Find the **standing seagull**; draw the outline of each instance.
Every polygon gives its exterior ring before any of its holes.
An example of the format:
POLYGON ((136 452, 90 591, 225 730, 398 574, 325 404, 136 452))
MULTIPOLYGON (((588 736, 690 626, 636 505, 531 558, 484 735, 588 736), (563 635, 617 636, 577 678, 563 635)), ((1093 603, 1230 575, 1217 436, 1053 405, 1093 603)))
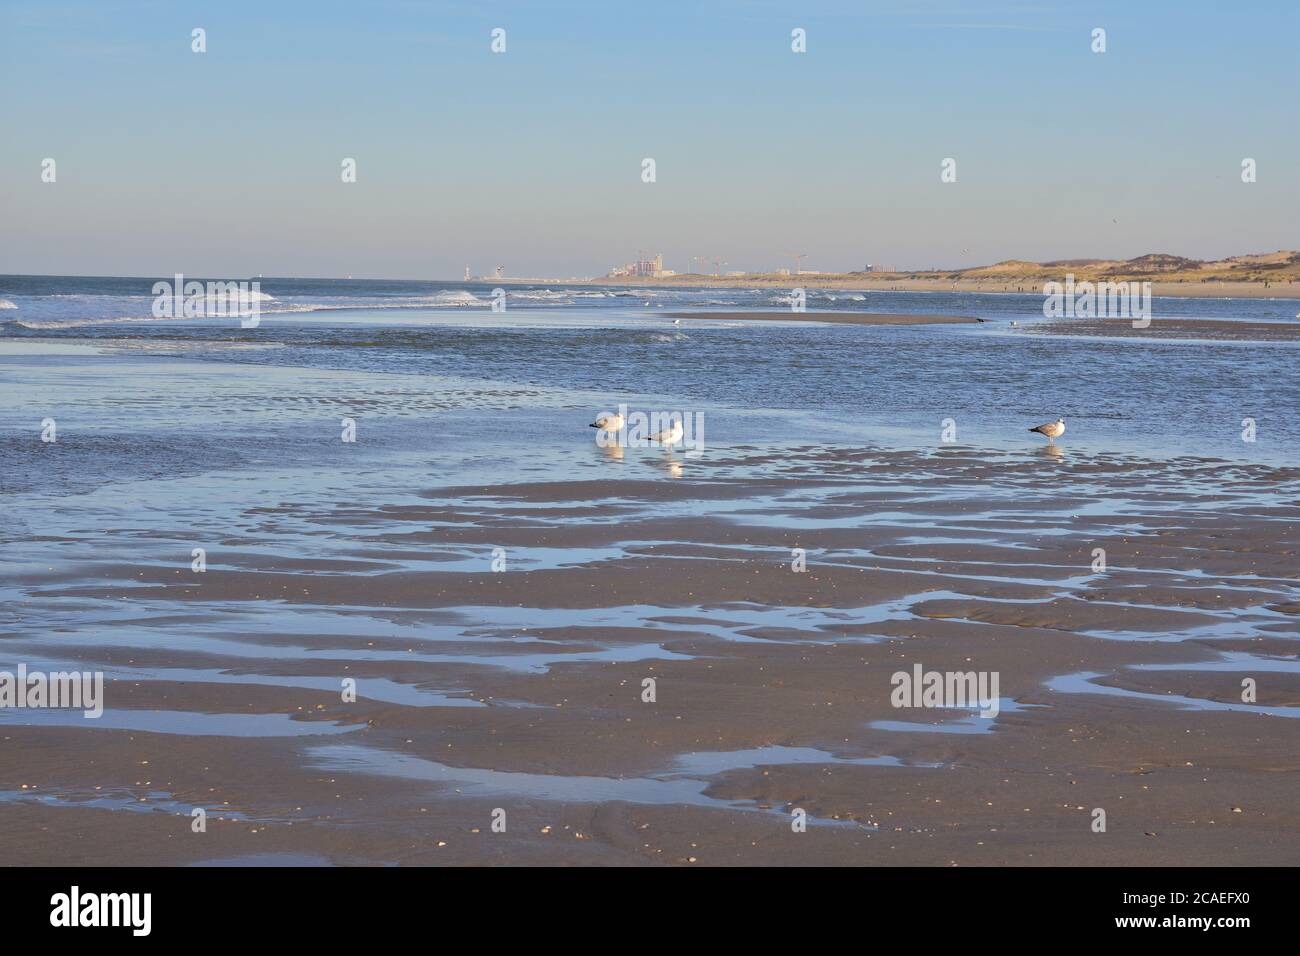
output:
POLYGON ((667 447, 671 450, 672 446, 681 441, 684 434, 684 429, 683 422, 679 419, 674 419, 669 428, 648 436, 648 439, 653 442, 657 442, 667 447))
POLYGON ((1059 418, 1054 422, 1046 423, 1028 430, 1031 432, 1037 432, 1042 434, 1047 437, 1050 443, 1063 434, 1065 430, 1065 423, 1063 418, 1059 418))
POLYGON ((625 423, 622 415, 617 413, 600 415, 589 427, 609 432, 616 432, 622 429, 625 423))

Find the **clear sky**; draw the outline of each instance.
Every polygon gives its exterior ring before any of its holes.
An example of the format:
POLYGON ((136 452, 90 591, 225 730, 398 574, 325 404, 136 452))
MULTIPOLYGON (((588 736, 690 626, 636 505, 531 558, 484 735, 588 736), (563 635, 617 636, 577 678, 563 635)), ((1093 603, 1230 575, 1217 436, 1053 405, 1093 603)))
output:
POLYGON ((423 2, 391 0, 159 0, 155 2, 0 0, 0 273, 376 276, 449 279, 502 264, 509 276, 597 275, 643 250, 664 253, 667 268, 689 270, 693 255, 718 256, 732 269, 774 269, 785 252, 807 253, 803 268, 847 271, 869 262, 915 268, 969 266, 1008 258, 1125 257, 1156 251, 1206 258, 1300 246, 1300 83, 1296 60, 1300 7, 1296 0, 1064 2, 621 2, 423 2), (957 183, 940 182, 940 163, 957 159, 957 183), (791 52, 791 29, 807 31, 807 53, 791 52), (1240 181, 1244 157, 1257 160, 1257 183, 1240 181), (357 182, 340 182, 344 157, 357 160, 357 182), (207 53, 191 52, 193 28, 206 29, 207 53), (494 27, 506 29, 506 53, 489 50, 494 27), (1090 50, 1095 26, 1107 30, 1105 54, 1090 50), (640 180, 645 156, 656 160, 656 183, 640 180), (56 183, 40 181, 46 157, 56 160, 56 183))

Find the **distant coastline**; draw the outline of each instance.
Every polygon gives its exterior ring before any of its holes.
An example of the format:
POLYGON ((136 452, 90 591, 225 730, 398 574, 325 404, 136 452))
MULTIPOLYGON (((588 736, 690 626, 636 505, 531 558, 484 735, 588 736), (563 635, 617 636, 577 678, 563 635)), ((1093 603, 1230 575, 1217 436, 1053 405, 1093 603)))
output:
MULTIPOLYGON (((690 289, 695 288, 788 290, 794 288, 934 293, 1043 294, 1046 282, 1064 282, 1069 275, 1077 282, 1150 282, 1151 294, 1158 297, 1300 299, 1300 252, 1282 250, 1272 253, 1245 255, 1218 260, 1198 260, 1165 254, 1150 254, 1127 260, 1074 259, 1039 262, 1016 260, 959 270, 860 271, 840 273, 814 271, 716 274, 684 273, 605 276, 474 276, 468 279, 429 277, 360 276, 246 276, 267 283, 323 280, 365 283, 412 282, 439 283, 451 288, 462 286, 543 286, 690 289)), ((16 273, 0 275, 0 292, 6 290, 6 280, 33 278, 154 281, 158 276, 49 275, 16 273)), ((224 276, 194 273, 196 279, 230 279, 224 276)))
MULTIPOLYGON (((885 280, 864 278, 852 274, 845 276, 807 276, 778 278, 753 276, 722 278, 688 276, 665 279, 642 278, 636 279, 565 280, 574 284, 609 285, 645 288, 662 286, 680 288, 793 287, 844 289, 863 291, 1006 293, 1038 294, 1042 292, 1042 283, 969 280, 952 281, 906 278, 885 280)), ((1152 282, 1152 294, 1157 297, 1222 298, 1279 298, 1300 299, 1300 283, 1270 283, 1267 287, 1261 282, 1175 282, 1144 280, 1152 282)))
POLYGON ((1078 281, 1151 282, 1152 295, 1182 297, 1300 298, 1300 252, 1283 250, 1274 253, 1239 256, 1221 260, 1204 261, 1163 254, 1151 254, 1128 260, 1071 259, 1041 263, 1016 260, 962 270, 826 273, 747 273, 739 275, 680 274, 668 276, 609 276, 585 280, 586 284, 644 287, 657 286, 689 288, 779 287, 836 288, 876 291, 1004 293, 1041 293, 1045 282, 1063 280, 1068 273, 1078 281))

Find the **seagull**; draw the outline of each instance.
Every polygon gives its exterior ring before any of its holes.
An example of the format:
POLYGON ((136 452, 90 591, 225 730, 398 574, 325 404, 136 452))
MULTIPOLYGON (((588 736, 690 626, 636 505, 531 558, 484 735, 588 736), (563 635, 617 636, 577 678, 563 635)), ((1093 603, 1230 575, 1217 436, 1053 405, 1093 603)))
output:
POLYGON ((1042 434, 1048 438, 1049 442, 1053 441, 1064 433, 1065 429, 1065 423, 1063 418, 1059 418, 1054 422, 1046 423, 1027 430, 1031 432, 1037 432, 1042 434))
POLYGON ((649 441, 660 443, 670 448, 674 445, 682 440, 684 433, 683 421, 675 419, 672 423, 669 428, 648 436, 649 441))
POLYGON ((603 414, 588 426, 590 427, 609 432, 616 432, 622 429, 625 423, 622 414, 603 414))
POLYGON ((681 322, 680 318, 673 320, 673 325, 676 326, 680 326, 681 322))

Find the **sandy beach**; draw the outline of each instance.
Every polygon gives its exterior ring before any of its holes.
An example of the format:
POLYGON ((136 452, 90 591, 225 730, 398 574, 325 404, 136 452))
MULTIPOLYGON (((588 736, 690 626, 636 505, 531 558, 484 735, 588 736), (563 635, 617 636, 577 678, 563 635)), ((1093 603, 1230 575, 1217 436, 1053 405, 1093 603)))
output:
POLYGON ((1300 470, 1186 458, 1162 463, 1031 449, 1008 456, 958 446, 934 453, 795 447, 778 454, 740 446, 663 474, 658 452, 629 450, 614 479, 426 484, 416 504, 350 496, 249 503, 244 520, 326 533, 346 517, 350 537, 325 555, 229 543, 201 580, 180 559, 174 531, 135 539, 136 559, 122 562, 127 527, 99 538, 94 557, 56 569, 18 569, 9 645, 31 642, 22 622, 42 607, 79 606, 81 622, 111 621, 119 639, 100 642, 83 626, 42 648, 46 654, 105 668, 111 676, 105 720, 3 727, 4 743, 25 756, 7 770, 0 830, 9 863, 46 863, 56 833, 61 862, 94 865, 230 861, 338 864, 681 864, 1028 865, 1295 864, 1300 817, 1292 781, 1300 751, 1300 676, 1295 671, 1300 470), (917 665, 1000 672, 1002 708, 997 718, 891 707, 891 674, 917 665), (569 561, 498 573, 487 570, 491 549, 571 556, 569 561), (463 555, 458 570, 411 569, 414 556, 463 555), (190 835, 192 806, 210 808, 207 834, 190 835), (330 690, 344 675, 358 681, 354 704, 330 690), (1240 702, 1244 676, 1259 680, 1258 703, 1240 702), (1089 829, 1095 807, 1110 814, 1105 835, 1089 829), (807 833, 790 832, 794 807, 809 814, 807 833), (1095 547, 1107 549, 1109 571, 1091 571, 1095 547), (806 549, 807 572, 792 571, 791 548, 806 549), (489 829, 496 808, 509 814, 506 834, 489 829), (640 699, 646 677, 657 681, 656 702, 640 699))

